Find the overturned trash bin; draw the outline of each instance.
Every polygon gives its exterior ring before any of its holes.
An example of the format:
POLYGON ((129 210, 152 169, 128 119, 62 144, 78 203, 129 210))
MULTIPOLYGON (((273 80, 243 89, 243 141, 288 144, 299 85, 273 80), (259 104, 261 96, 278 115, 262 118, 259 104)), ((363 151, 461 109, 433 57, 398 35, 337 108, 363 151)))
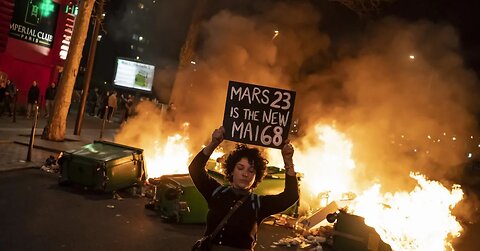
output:
POLYGON ((334 223, 333 242, 334 250, 339 251, 392 251, 391 246, 383 241, 375 230, 375 229, 366 225, 363 217, 347 213, 341 210, 339 211, 328 215, 327 219, 330 223, 334 223))
POLYGON ((105 141, 95 141, 91 144, 88 144, 77 150, 73 150, 65 152, 58 162, 60 166, 60 173, 59 184, 77 184, 93 190, 109 192, 126 188, 137 185, 142 185, 145 179, 145 171, 144 164, 143 149, 128 146, 105 141))
POLYGON ((155 185, 155 196, 152 202, 155 210, 160 214, 160 216, 168 222, 187 223, 205 223, 208 209, 207 203, 195 186, 192 180, 188 174, 175 174, 173 175, 166 175, 153 179, 149 179, 149 182, 155 185))
MULTIPOLYGON (((197 224, 206 222, 208 206, 206 201, 195 186, 189 174, 175 174, 171 175, 164 175, 159 178, 149 179, 149 183, 155 187, 153 198, 146 206, 146 208, 152 209, 159 213, 162 218, 169 222, 184 223, 189 224, 193 223, 197 224)), ((268 174, 254 191, 257 195, 277 194, 283 191, 285 184, 285 176, 284 171, 276 167, 268 167, 268 174)), ((221 184, 228 184, 223 174, 215 169, 215 162, 208 162, 206 168, 209 175, 221 184)), ((292 215, 296 215, 298 211, 298 202, 282 213, 292 215)))

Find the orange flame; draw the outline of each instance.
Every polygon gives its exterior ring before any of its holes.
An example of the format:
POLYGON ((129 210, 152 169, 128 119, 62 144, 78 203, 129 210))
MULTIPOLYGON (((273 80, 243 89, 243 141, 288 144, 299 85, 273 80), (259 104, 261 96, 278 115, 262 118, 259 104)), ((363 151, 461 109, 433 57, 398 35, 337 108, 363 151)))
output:
POLYGON ((153 145, 153 147, 149 149, 145 149, 146 169, 147 177, 152 178, 159 177, 166 174, 177 174, 188 173, 188 162, 191 155, 187 147, 188 137, 183 137, 179 134, 175 134, 175 135, 167 137, 167 141, 162 146, 162 142, 156 140, 153 145))
MULTIPOLYGON (((353 144, 346 136, 332 127, 318 124, 314 129, 315 134, 305 136, 301 142, 292 142, 300 145, 295 149, 294 160, 297 171, 303 173, 303 177, 301 181, 301 206, 313 210, 326 206, 332 200, 344 200, 345 195, 349 195, 349 200, 353 199, 352 194, 360 195, 349 203, 348 211, 365 218, 365 223, 375 229, 386 243, 390 244, 393 250, 454 250, 450 242, 461 234, 462 228, 451 213, 452 208, 463 198, 463 191, 457 184, 450 190, 435 181, 428 180, 420 174, 411 174, 410 177, 416 180, 418 184, 412 192, 401 192, 380 194, 380 184, 373 185, 370 189, 363 191, 357 188, 358 185, 352 172, 357 167, 352 157, 353 144)), ((165 174, 187 173, 188 162, 191 156, 188 150, 188 138, 178 134, 169 137, 164 144, 156 140, 153 148, 145 149, 145 155, 147 166, 147 173, 149 177, 158 177, 165 174)), ((281 151, 277 150, 267 149, 267 154, 271 165, 283 167, 281 151)), ((216 160, 225 154, 222 149, 217 149, 210 159, 216 160)))
MULTIPOLYGON (((355 163, 352 158, 352 150, 353 144, 349 141, 345 135, 339 132, 330 126, 320 125, 316 125, 314 129, 315 134, 306 136, 302 138, 301 147, 295 147, 294 160, 296 171, 302 173, 303 177, 301 183, 301 196, 305 206, 309 209, 315 209, 326 206, 330 201, 343 199, 345 193, 353 192, 355 184, 351 172, 355 167, 355 163)), ((279 167, 283 167, 283 161, 281 155, 281 151, 275 150, 266 150, 271 164, 279 167)))
POLYGON ((450 242, 452 238, 459 237, 462 229, 461 225, 457 222, 451 211, 455 206, 463 197, 463 192, 458 185, 453 186, 451 192, 446 188, 436 181, 429 181, 423 175, 411 173, 410 177, 416 180, 418 184, 410 193, 404 192, 397 192, 393 194, 388 193, 383 195, 380 194, 380 185, 375 185, 356 198, 349 207, 354 213, 365 218, 365 223, 374 228, 385 242, 390 244, 393 250, 399 251, 408 250, 423 250, 428 251, 454 250, 450 242))
MULTIPOLYGON (((413 191, 382 194, 380 192, 380 184, 373 185, 370 189, 363 191, 357 188, 359 186, 352 172, 356 165, 352 157, 352 151, 353 145, 346 136, 331 126, 315 125, 315 134, 304 137, 295 149, 294 160, 297 171, 303 173, 303 177, 301 181, 301 197, 302 207, 312 210, 324 207, 332 200, 345 200, 345 195, 349 195, 349 200, 353 199, 348 207, 349 211, 365 218, 365 223, 376 230, 384 241, 397 251, 406 250, 453 250, 450 240, 459 236, 462 228, 450 212, 463 197, 463 192, 459 185, 452 186, 451 191, 435 181, 430 181, 420 174, 411 174, 410 177, 416 180, 418 184, 413 191), (361 195, 354 199, 357 194, 361 195)), ((267 153, 271 162, 278 166, 283 166, 280 151, 268 150, 267 153)))

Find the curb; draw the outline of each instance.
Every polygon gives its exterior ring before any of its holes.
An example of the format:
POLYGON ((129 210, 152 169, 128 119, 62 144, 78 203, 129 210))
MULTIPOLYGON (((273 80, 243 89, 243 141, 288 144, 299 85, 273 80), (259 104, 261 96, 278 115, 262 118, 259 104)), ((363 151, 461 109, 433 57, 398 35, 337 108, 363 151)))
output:
POLYGON ((20 171, 32 169, 36 169, 40 170, 40 167, 38 166, 25 166, 23 167, 13 167, 6 169, 0 169, 0 173, 12 172, 16 171, 20 171))
MULTIPOLYGON (((65 150, 61 150, 49 147, 37 145, 34 144, 33 147, 34 148, 43 150, 57 153, 57 154, 64 151, 65 150)), ((13 140, 13 143, 20 144, 20 145, 29 146, 29 145, 30 144, 19 141, 15 140, 14 142, 13 140)))

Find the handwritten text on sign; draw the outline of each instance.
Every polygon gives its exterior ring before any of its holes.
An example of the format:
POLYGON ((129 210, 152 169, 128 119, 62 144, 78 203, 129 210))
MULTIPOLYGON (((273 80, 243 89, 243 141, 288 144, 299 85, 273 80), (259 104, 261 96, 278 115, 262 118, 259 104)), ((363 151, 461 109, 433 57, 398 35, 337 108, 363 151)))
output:
POLYGON ((231 81, 229 81, 223 125, 226 131, 225 135, 225 139, 243 143, 251 144, 275 148, 281 148, 285 139, 287 139, 290 126, 292 120, 295 98, 296 93, 292 91, 231 81))

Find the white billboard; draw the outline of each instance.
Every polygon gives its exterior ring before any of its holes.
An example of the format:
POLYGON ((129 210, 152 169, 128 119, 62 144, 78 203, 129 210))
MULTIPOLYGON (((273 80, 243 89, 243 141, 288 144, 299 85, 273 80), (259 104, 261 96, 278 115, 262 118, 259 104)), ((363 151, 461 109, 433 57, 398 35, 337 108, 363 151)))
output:
POLYGON ((121 58, 117 58, 116 71, 114 81, 114 85, 129 88, 146 91, 151 91, 153 83, 155 68, 155 66, 138 62, 131 60, 121 58))

